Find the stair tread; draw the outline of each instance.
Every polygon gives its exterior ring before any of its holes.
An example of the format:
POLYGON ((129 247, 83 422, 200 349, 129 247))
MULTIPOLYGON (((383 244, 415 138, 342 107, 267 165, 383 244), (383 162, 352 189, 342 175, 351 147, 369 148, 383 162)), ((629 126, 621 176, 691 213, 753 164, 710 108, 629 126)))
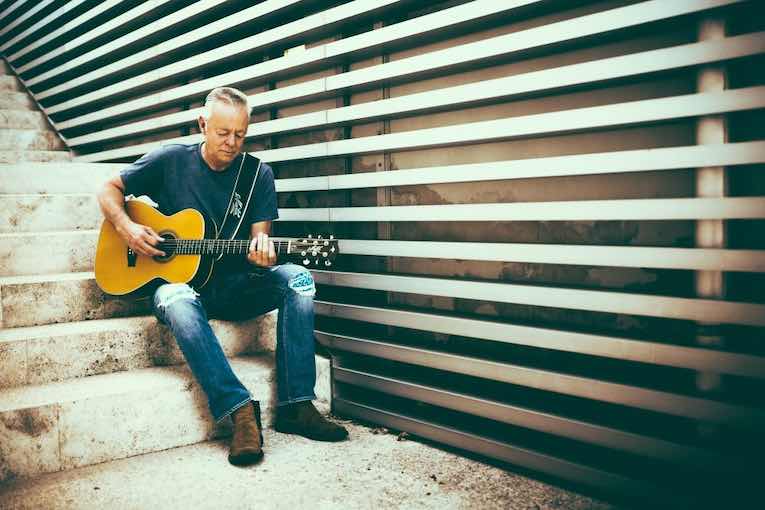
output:
POLYGON ((0 285, 13 285, 28 284, 43 283, 61 281, 71 281, 95 279, 94 272, 89 271, 87 272, 61 273, 37 275, 4 276, 0 277, 0 285))
MULTIPOLYGON (((51 383, 0 389, 0 412, 39 407, 65 402, 71 402, 86 399, 143 392, 176 387, 181 391, 193 378, 187 365, 142 368, 128 371, 97 375, 51 383)), ((268 379, 274 366, 273 353, 231 357, 230 362, 234 371, 241 374, 245 371, 256 372, 264 381, 268 379)))
POLYGON ((99 231, 94 229, 83 230, 25 231, 0 232, 0 260, 4 260, 5 264, 0 264, 0 276, 40 275, 73 272, 90 271, 94 270, 94 259, 99 231))
POLYGON ((100 233, 98 229, 82 229, 84 230, 60 231, 46 231, 24 232, 0 232, 0 240, 4 239, 27 238, 27 237, 32 238, 47 236, 61 237, 74 236, 86 236, 100 233))
MULTIPOLYGON (((44 171, 49 171, 52 167, 61 168, 61 162, 33 162, 35 163, 25 164, 9 163, 0 165, 0 172, 4 172, 10 170, 21 170, 25 172, 44 171)), ((120 163, 87 163, 71 161, 66 161, 64 168, 68 171, 73 171, 102 170, 107 169, 118 170, 128 165, 120 163)))
POLYGON ((44 161, 67 162, 71 161, 72 156, 69 150, 47 150, 29 149, 25 150, 7 149, 0 147, 0 165, 18 164, 20 162, 38 163, 44 161))
MULTIPOLYGON (((136 316, 81 320, 33 326, 22 326, 0 329, 0 355, 7 368, 0 372, 0 388, 10 388, 55 382, 152 367, 182 365, 185 361, 169 330, 144 309, 136 316)), ((209 321, 226 356, 230 358, 245 354, 273 352, 276 347, 274 324, 277 310, 247 320, 233 321, 214 319, 209 321)))
POLYGON ((5 198, 10 199, 14 198, 43 197, 89 197, 93 195, 93 193, 83 192, 64 192, 42 193, 37 193, 33 192, 31 193, 4 193, 0 194, 0 198, 5 198))
POLYGON ((10 328, 0 330, 0 342, 8 342, 40 338, 106 331, 141 325, 150 320, 156 320, 150 315, 140 315, 138 316, 98 319, 33 326, 10 328))
POLYGON ((0 193, 27 194, 31 193, 86 192, 96 194, 106 180, 119 174, 117 173, 127 165, 121 164, 104 164, 100 163, 92 164, 75 163, 70 161, 51 161, 51 162, 19 163, 0 164, 0 193))

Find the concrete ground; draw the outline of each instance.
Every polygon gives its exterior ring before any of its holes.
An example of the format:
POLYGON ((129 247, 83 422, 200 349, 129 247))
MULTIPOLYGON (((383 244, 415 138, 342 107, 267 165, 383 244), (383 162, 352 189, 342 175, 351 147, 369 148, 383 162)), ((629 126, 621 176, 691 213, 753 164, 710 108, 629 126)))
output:
POLYGON ((411 439, 402 439, 384 429, 374 429, 344 420, 350 432, 350 440, 335 444, 310 441, 301 437, 277 433, 270 428, 265 430, 265 459, 258 465, 242 468, 233 467, 227 463, 227 440, 208 442, 42 476, 27 480, 16 480, 0 484, 0 508, 5 509, 271 509, 535 509, 612 509, 611 505, 427 445, 411 439))

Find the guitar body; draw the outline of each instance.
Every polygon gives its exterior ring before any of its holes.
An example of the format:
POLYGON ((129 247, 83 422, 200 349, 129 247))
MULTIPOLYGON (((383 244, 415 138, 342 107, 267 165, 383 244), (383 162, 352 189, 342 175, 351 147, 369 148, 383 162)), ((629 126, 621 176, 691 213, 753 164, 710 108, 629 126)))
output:
MULTIPOLYGON (((114 295, 124 295, 132 293, 157 280, 168 283, 189 283, 196 288, 202 288, 212 274, 215 257, 191 254, 170 254, 166 257, 150 257, 133 253, 109 221, 104 221, 101 228, 95 256, 95 275, 97 284, 104 292, 114 295)), ((127 213, 134 222, 151 227, 156 232, 165 239, 203 239, 215 236, 214 225, 207 232, 204 218, 200 212, 193 209, 186 209, 168 217, 142 201, 131 200, 125 203, 127 213)))

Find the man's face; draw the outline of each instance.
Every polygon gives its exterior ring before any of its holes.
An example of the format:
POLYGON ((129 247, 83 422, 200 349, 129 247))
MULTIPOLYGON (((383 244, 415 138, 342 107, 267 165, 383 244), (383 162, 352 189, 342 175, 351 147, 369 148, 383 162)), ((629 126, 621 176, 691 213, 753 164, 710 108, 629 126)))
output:
POLYGON ((206 120, 200 116, 199 122, 205 141, 205 151, 207 156, 216 167, 224 167, 231 163, 241 151, 249 123, 249 115, 245 108, 222 102, 213 102, 211 106, 210 118, 206 120))

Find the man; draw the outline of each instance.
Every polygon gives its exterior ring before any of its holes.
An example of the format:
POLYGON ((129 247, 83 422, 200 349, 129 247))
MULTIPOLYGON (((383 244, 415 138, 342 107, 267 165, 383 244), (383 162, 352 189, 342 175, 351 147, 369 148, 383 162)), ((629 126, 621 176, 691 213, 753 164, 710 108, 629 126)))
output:
POLYGON ((205 112, 197 119, 204 139, 201 143, 167 145, 145 155, 106 183, 98 197, 102 212, 133 251, 146 256, 164 256, 156 244, 162 240, 152 228, 133 222, 126 214, 124 206, 125 195, 147 195, 159 204, 160 211, 167 215, 189 208, 198 209, 208 221, 242 224, 235 237, 250 240, 248 256, 226 256, 217 263, 211 280, 199 290, 184 284, 163 284, 156 289, 153 300, 154 314, 171 329, 195 378, 206 393, 210 410, 217 423, 230 415, 234 425, 228 460, 235 465, 251 464, 263 456, 259 404, 234 374, 208 322, 208 315, 228 319, 252 318, 278 307, 276 362, 278 398, 275 425, 277 431, 299 434, 316 440, 337 441, 347 438, 347 430, 321 417, 313 405, 315 378, 313 311, 314 282, 309 271, 295 264, 276 265, 275 245, 269 239, 271 223, 278 215, 273 173, 270 167, 251 156, 240 154, 251 116, 246 95, 234 88, 220 87, 211 91, 205 100, 205 112), (256 178, 249 206, 244 206, 248 193, 232 195, 241 166, 243 176, 252 171, 256 178))

